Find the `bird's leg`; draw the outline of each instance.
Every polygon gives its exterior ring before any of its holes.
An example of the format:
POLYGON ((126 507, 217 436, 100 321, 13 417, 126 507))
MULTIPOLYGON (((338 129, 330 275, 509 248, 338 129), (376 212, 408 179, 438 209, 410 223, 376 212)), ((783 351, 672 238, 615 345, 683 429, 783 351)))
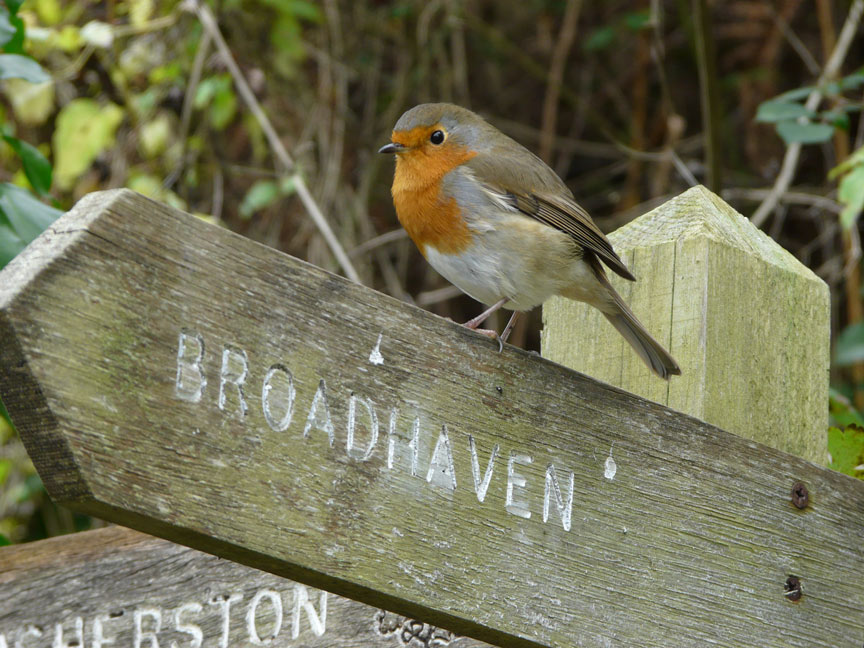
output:
POLYGON ((464 323, 464 326, 470 329, 474 330, 490 316, 504 305, 509 299, 505 297, 500 300, 476 317, 464 323))
POLYGON ((502 342, 506 342, 518 318, 522 311, 513 311, 512 315, 500 337, 502 342))
POLYGON ((506 297, 500 300, 476 317, 464 323, 464 326, 497 341, 499 345, 499 352, 503 351, 503 342, 497 331, 489 329, 482 329, 478 328, 488 317, 503 306, 510 299, 506 297))

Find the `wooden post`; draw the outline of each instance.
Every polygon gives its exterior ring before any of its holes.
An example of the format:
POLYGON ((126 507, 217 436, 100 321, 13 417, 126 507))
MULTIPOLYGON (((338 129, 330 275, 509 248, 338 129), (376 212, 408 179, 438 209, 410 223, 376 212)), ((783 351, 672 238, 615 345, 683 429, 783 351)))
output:
POLYGON ((123 189, 89 196, 0 271, 0 392, 50 495, 61 503, 134 528, 497 645, 563 647, 728 645, 767 648, 859 648, 864 627, 864 483, 738 436, 509 346, 500 354, 495 343, 479 334, 123 189))
POLYGON ((604 381, 747 437, 821 464, 826 464, 830 336, 830 299, 827 284, 717 196, 703 187, 695 187, 612 233, 609 239, 639 281, 630 283, 610 273, 612 282, 650 332, 669 349, 682 368, 682 375, 665 382, 654 377, 612 327, 597 312, 586 305, 563 299, 550 300, 544 307, 543 356, 604 381))
POLYGON ((269 574, 121 527, 111 527, 0 549, 0 646, 35 648, 87 648, 99 646, 161 648, 267 646, 271 648, 326 648, 363 646, 373 648, 446 648, 489 648, 486 644, 453 634, 449 631, 321 591, 269 574))

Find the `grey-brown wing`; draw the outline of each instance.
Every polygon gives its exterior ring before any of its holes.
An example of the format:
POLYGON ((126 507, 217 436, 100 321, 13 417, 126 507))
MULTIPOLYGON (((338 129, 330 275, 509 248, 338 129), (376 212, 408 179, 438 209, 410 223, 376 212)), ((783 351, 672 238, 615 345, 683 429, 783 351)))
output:
POLYGON ((467 165, 478 180, 500 196, 505 196, 521 212, 569 235, 582 247, 593 252, 612 270, 628 280, 636 280, 614 250, 606 237, 595 224, 588 213, 572 199, 572 194, 560 178, 544 163, 532 153, 511 139, 512 145, 498 154, 494 151, 470 160, 467 165))

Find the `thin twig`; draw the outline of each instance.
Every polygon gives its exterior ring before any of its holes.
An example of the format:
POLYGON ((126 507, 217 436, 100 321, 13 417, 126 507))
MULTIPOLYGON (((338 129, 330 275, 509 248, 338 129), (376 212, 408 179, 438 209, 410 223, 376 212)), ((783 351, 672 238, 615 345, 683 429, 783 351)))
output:
POLYGON ((212 39, 211 32, 204 30, 198 45, 189 79, 185 90, 181 116, 181 126, 178 139, 181 147, 181 153, 174 168, 168 175, 163 182, 164 188, 171 188, 179 178, 186 163, 187 145, 187 138, 190 128, 195 96, 201 79, 205 62, 210 49, 212 39))
POLYGON ((549 163, 551 156, 556 130, 559 97, 561 89, 565 65, 576 34, 576 27, 583 0, 568 0, 565 11, 558 39, 555 45, 550 65, 543 106, 540 147, 540 158, 549 163))
POLYGON ((348 252, 350 257, 355 258, 363 255, 378 248, 407 238, 407 233, 403 228, 399 228, 374 237, 362 243, 348 252))
MULTIPOLYGON (((853 40, 864 9, 864 0, 854 0, 831 56, 825 66, 814 89, 807 98, 804 106, 810 111, 815 110, 822 98, 822 87, 825 83, 836 75, 846 56, 853 40)), ((801 143, 795 142, 788 146, 784 156, 781 168, 774 185, 767 196, 750 218, 753 223, 759 228, 773 211, 781 197, 788 189, 794 177, 801 150, 801 143)))
MULTIPOLYGON (((185 0, 183 8, 195 12, 204 29, 210 33, 224 62, 229 69, 239 94, 261 127, 274 153, 286 172, 294 171, 294 163, 243 75, 226 42, 210 9, 196 0, 185 0)), ((291 178, 300 199, 340 266, 351 280, 361 284, 360 278, 343 248, 311 194, 302 176, 295 170, 291 178)))
MULTIPOLYGON (((784 203, 788 203, 812 206, 838 215, 842 212, 843 207, 833 199, 819 195, 800 192, 786 192, 781 196, 780 201, 784 203)), ((746 200, 757 202, 765 199, 771 190, 764 189, 728 188, 721 191, 721 196, 727 200, 746 200)))
POLYGON ((720 149, 720 124, 715 50, 710 9, 706 0, 692 0, 691 6, 693 14, 694 32, 700 87, 700 100, 705 141, 706 185, 713 191, 719 191, 722 183, 721 177, 722 171, 720 149))

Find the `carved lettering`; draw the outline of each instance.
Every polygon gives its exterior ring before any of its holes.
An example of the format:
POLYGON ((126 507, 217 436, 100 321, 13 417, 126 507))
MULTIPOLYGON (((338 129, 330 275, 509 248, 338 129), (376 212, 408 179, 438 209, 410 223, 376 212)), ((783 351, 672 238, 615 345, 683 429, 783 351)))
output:
POLYGON ((316 611, 310 600, 307 588, 300 584, 295 584, 294 591, 294 599, 292 631, 291 635, 293 640, 299 638, 300 628, 301 610, 305 611, 312 631, 317 636, 321 636, 326 632, 327 600, 328 594, 324 591, 320 591, 319 604, 319 611, 316 611))
POLYGON ((277 592, 265 589, 257 592, 253 598, 248 608, 246 616, 247 632, 251 642, 256 645, 265 645, 271 643, 278 635, 281 629, 283 621, 283 611, 282 600, 280 596, 277 592), (274 620, 272 632, 266 637, 262 638, 259 634, 257 626, 257 611, 258 607, 265 599, 269 601, 273 611, 274 620))
POLYGON ((159 648, 157 633, 161 630, 162 617, 160 608, 142 607, 135 609, 133 616, 134 620, 133 645, 134 648, 141 648, 145 641, 149 642, 149 648, 159 648), (153 628, 149 630, 144 630, 144 617, 151 617, 153 628))
POLYGON ((515 467, 517 464, 522 465, 529 465, 534 461, 531 456, 519 454, 512 452, 508 460, 507 475, 507 483, 505 503, 505 507, 508 512, 512 514, 530 520, 531 514, 527 504, 522 500, 517 501, 515 497, 515 490, 524 488, 527 482, 524 476, 516 472, 515 467))
POLYGON ((574 474, 570 471, 569 490, 566 503, 564 502, 554 466, 550 463, 547 467, 545 482, 543 513, 543 523, 547 522, 549 515, 551 494, 554 494, 556 505, 564 530, 569 531, 571 527, 571 520, 574 489, 574 474))
POLYGON ((475 491, 478 501, 482 503, 485 499, 491 480, 493 472, 495 459, 496 459, 500 449, 499 443, 494 445, 483 477, 481 481, 479 462, 475 441, 472 435, 468 435, 472 466, 472 472, 474 483, 475 491))
POLYGON ((72 639, 68 641, 64 641, 64 629, 62 623, 56 623, 55 628, 54 639, 52 644, 52 648, 84 648, 84 621, 82 617, 78 616, 74 620, 74 633, 72 639))
POLYGON ((271 429, 277 432, 285 431, 290 425, 292 419, 296 392, 291 372, 283 364, 274 364, 269 368, 265 377, 262 389, 262 408, 266 422, 271 429), (274 405, 277 413, 273 413, 274 405), (281 417, 276 417, 281 411, 281 417))
MULTIPOLYGON (((410 453, 409 459, 410 463, 409 469, 412 476, 418 476, 419 446, 420 420, 418 416, 413 419, 411 430, 411 438, 407 445, 410 453)), ((388 430, 387 468, 391 470, 394 464, 395 448, 397 440, 405 440, 397 431, 398 409, 392 408, 390 416, 388 430)))
POLYGON ((352 393, 349 398, 348 415, 348 421, 346 445, 346 451, 349 457, 366 461, 371 457, 378 440, 379 432, 378 420, 373 403, 368 399, 362 398, 352 393), (370 436, 369 442, 365 450, 359 455, 353 451, 355 432, 357 421, 356 411, 358 402, 362 405, 368 415, 370 436))
POLYGON ((427 473, 426 481, 452 490, 456 490, 456 481, 455 470, 447 426, 442 424, 442 428, 435 446, 427 473))
POLYGON ((228 648, 230 633, 230 608, 233 603, 238 602, 242 600, 242 595, 234 593, 229 595, 224 595, 220 597, 214 597, 210 602, 211 605, 219 605, 222 618, 222 630, 219 644, 220 648, 228 648))
MULTIPOLYGON (((203 609, 202 605, 196 602, 191 602, 182 605, 175 609, 173 617, 176 630, 182 633, 189 634, 191 637, 189 648, 200 648, 203 642, 203 632, 200 626, 183 620, 182 616, 186 613, 195 614, 200 614, 203 609)), ((181 648, 178 642, 172 640, 170 648, 181 648)))
POLYGON ((303 437, 308 437, 310 432, 313 428, 325 431, 327 433, 330 447, 334 445, 335 432, 331 417, 326 395, 326 386, 325 381, 321 379, 317 390, 313 398, 309 411, 303 433, 303 437))
POLYGON ((203 371, 202 364, 204 353, 204 340, 200 334, 184 329, 179 334, 177 357, 177 370, 175 382, 175 395, 180 399, 195 403, 200 401, 207 382, 203 371))
POLYGON ((243 419, 248 413, 248 406, 243 388, 248 372, 248 358, 245 350, 225 344, 223 349, 218 402, 219 408, 224 411, 228 400, 226 385, 232 385, 236 387, 239 413, 243 419))

